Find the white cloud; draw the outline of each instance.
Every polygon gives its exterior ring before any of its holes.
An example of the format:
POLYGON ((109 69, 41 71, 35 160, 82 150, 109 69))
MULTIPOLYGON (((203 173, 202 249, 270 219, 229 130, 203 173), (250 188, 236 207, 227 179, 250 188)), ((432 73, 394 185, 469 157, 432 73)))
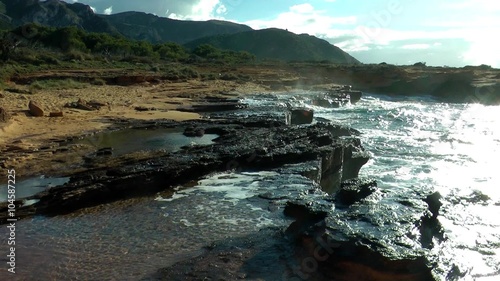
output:
POLYGON ((428 49, 433 45, 427 44, 406 44, 408 45, 404 45, 400 48, 405 49, 413 50, 418 49, 428 49))
POLYGON ((113 6, 111 6, 109 7, 104 10, 104 14, 107 15, 108 15, 112 14, 113 10, 113 6))
POLYGON ((168 16, 169 18, 185 20, 199 20, 220 19, 224 19, 224 15, 227 13, 227 9, 225 5, 219 0, 199 0, 198 2, 192 5, 190 11, 184 14, 176 13, 170 13, 168 16))
POLYGON ((284 12, 269 20, 254 20, 243 22, 255 29, 260 29, 273 27, 278 28, 285 29, 298 34, 306 33, 320 37, 338 37, 349 33, 348 26, 353 26, 357 21, 357 17, 353 16, 339 17, 335 17, 327 15, 326 11, 320 10, 316 10, 310 3, 291 6, 287 12, 284 12))
POLYGON ((301 4, 295 5, 290 7, 290 11, 293 12, 303 14, 311 13, 314 12, 315 9, 314 8, 311 4, 307 3, 303 4, 301 4))

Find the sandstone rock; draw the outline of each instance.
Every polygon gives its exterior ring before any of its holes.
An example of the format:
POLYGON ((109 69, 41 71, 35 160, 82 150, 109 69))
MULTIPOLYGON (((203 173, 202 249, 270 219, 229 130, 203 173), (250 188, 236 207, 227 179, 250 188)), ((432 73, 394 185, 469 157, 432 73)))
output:
POLYGON ((5 122, 7 122, 10 118, 11 116, 10 115, 4 108, 0 107, 0 123, 5 122))
POLYGON ((49 113, 49 117, 63 117, 63 112, 61 111, 57 111, 59 112, 51 112, 49 113))
POLYGON ((29 113, 33 116, 37 117, 41 117, 44 116, 44 112, 39 105, 32 101, 30 101, 28 106, 29 110, 29 113))

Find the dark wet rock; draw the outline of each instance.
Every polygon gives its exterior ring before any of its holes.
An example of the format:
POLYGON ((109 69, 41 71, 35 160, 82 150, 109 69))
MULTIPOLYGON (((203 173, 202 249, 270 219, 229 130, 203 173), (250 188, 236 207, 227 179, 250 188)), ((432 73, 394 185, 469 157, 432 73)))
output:
POLYGON ((238 102, 226 102, 218 103, 212 102, 214 103, 196 104, 185 107, 181 107, 177 108, 178 111, 191 112, 209 112, 230 111, 243 109, 248 107, 248 105, 238 102))
POLYGON ((293 258, 293 248, 283 238, 283 234, 280 230, 274 229, 264 229, 251 235, 237 238, 229 238, 225 241, 219 241, 207 246, 205 252, 195 258, 191 258, 159 270, 158 272, 142 280, 163 280, 167 281, 174 280, 283 280, 282 277, 287 274, 292 274, 291 269, 287 267, 287 261, 293 258))
POLYGON ((1 92, 0 94, 0 98, 5 98, 5 97, 1 92))
POLYGON ((431 92, 431 95, 438 97, 446 101, 465 102, 470 102, 475 92, 476 88, 472 84, 472 77, 469 75, 454 75, 456 76, 451 76, 441 83, 436 86, 431 92))
POLYGON ((464 198, 468 203, 479 204, 487 204, 491 199, 488 195, 484 194, 481 192, 477 190, 474 190, 471 194, 470 196, 464 198))
POLYGON ((286 207, 292 209, 300 215, 285 233, 294 234, 288 236, 296 245, 295 252, 296 262, 290 265, 294 269, 292 274, 286 276, 285 280, 407 280, 436 280, 432 271, 432 257, 428 256, 426 249, 418 246, 410 235, 415 223, 414 210, 396 215, 391 206, 382 206, 377 202, 368 202, 362 205, 354 205, 350 208, 345 210, 336 210, 331 207, 331 203, 326 200, 316 200, 310 201, 304 198, 286 207), (311 216, 316 219, 312 221, 300 219, 311 216))
POLYGON ((313 105, 328 108, 338 108, 345 105, 349 103, 349 99, 346 97, 342 98, 334 97, 333 98, 326 95, 322 95, 317 97, 312 98, 311 102, 313 105))
POLYGON ((340 190, 336 193, 335 197, 336 199, 336 203, 342 206, 349 206, 357 202, 358 202, 374 193, 377 189, 377 184, 375 180, 365 179, 353 179, 342 182, 340 190))
POLYGON ((105 147, 107 148, 102 148, 96 151, 96 156, 109 156, 113 154, 113 148, 109 147, 105 147))
POLYGON ((10 120, 11 116, 4 108, 0 107, 0 123, 4 123, 10 120))
POLYGON ((361 100, 363 93, 360 91, 349 91, 348 93, 349 95, 351 104, 353 104, 359 101, 360 100, 361 100))
MULTIPOLYGON (((362 147, 355 147, 361 143, 352 139, 341 139, 333 137, 324 124, 309 126, 287 126, 274 120, 248 118, 234 121, 229 120, 213 122, 208 121, 188 122, 176 125, 185 127, 204 128, 205 133, 216 133, 220 136, 213 144, 206 146, 189 146, 177 152, 160 155, 152 155, 150 159, 139 160, 119 159, 103 157, 96 159, 90 158, 86 165, 89 169, 81 174, 73 176, 70 182, 62 186, 52 188, 33 197, 40 200, 35 207, 39 214, 68 212, 82 207, 95 205, 132 196, 151 194, 200 178, 210 173, 231 170, 252 170, 273 169, 288 164, 317 161, 321 184, 328 184, 335 188, 341 184, 344 169, 354 169, 350 173, 355 173, 360 167, 342 169, 345 162, 349 163, 351 155, 346 150, 362 150, 362 147)), ((2 211, 5 206, 0 205, 0 213, 7 213, 2 211)))
POLYGON ((478 190, 474 190, 470 195, 466 196, 461 196, 453 197, 449 199, 453 204, 469 204, 484 205, 488 205, 491 200, 491 198, 487 195, 478 190))
POLYGON ((496 105, 500 104, 500 83, 497 82, 497 83, 484 86, 478 86, 475 90, 474 96, 471 99, 472 101, 477 102, 488 105, 496 105))
POLYGON ((213 103, 238 103, 240 100, 236 98, 231 98, 216 96, 208 96, 203 99, 204 102, 213 103))
POLYGON ((439 209, 441 208, 442 204, 441 199, 442 197, 439 192, 434 192, 426 197, 424 200, 428 205, 428 208, 430 212, 431 212, 433 217, 437 217, 439 214, 439 209))
POLYGON ((292 108, 290 109, 289 109, 286 115, 286 123, 289 125, 294 125, 311 124, 313 121, 314 112, 312 109, 300 108, 292 108))
POLYGON ((204 128, 188 127, 184 130, 184 132, 183 134, 188 137, 200 137, 204 136, 205 132, 205 130, 204 128))
POLYGON ((36 103, 34 101, 30 101, 28 105, 29 112, 32 116, 36 117, 40 117, 44 116, 44 112, 42 108, 36 103))
POLYGON ((333 98, 337 100, 341 103, 343 103, 346 101, 352 103, 350 104, 354 104, 360 100, 362 96, 362 92, 361 91, 353 90, 351 85, 344 85, 342 86, 334 87, 330 89, 327 93, 327 96, 333 98))
POLYGON ((434 246, 434 237, 440 242, 444 241, 444 230, 442 226, 437 217, 435 217, 432 213, 428 212, 422 216, 418 226, 421 236, 420 237, 420 242, 423 248, 432 249, 434 246))

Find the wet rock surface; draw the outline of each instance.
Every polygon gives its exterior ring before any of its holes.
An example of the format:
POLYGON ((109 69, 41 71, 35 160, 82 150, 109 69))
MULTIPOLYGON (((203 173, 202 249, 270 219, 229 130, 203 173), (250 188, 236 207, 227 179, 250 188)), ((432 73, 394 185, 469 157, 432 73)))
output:
MULTIPOLYGON (((150 196, 214 173, 226 171, 244 172, 253 171, 271 171, 283 176, 283 182, 272 181, 279 188, 264 192, 245 200, 277 216, 283 214, 293 220, 287 227, 268 227, 250 235, 229 238, 207 246, 200 256, 175 263, 142 280, 393 280, 438 280, 435 269, 439 258, 434 251, 445 239, 439 216, 441 197, 439 193, 417 194, 402 198, 378 189, 376 181, 358 178, 359 169, 370 159, 357 137, 361 132, 338 124, 319 122, 312 125, 287 126, 283 119, 275 116, 240 118, 236 115, 227 115, 225 120, 205 120, 176 123, 166 121, 125 124, 137 129, 178 128, 188 137, 199 137, 205 134, 218 134, 218 138, 210 145, 186 145, 179 151, 158 153, 142 159, 108 157, 114 154, 112 147, 102 148, 87 156, 87 170, 73 175, 67 184, 54 187, 30 197, 36 203, 24 206, 25 201, 18 201, 16 213, 20 219, 36 215, 58 215, 107 202, 134 197, 150 196)), ((438 274, 452 280, 464 274, 460 267, 448 264, 440 268, 438 274)), ((0 203, 0 214, 7 214, 7 206, 0 203)), ((470 200, 487 200, 478 195, 470 200)), ((0 222, 5 223, 7 218, 0 216, 0 222)), ((218 100, 209 101, 218 106, 218 100)))
POLYGON ((290 125, 294 125, 311 124, 313 121, 314 111, 310 109, 304 108, 290 108, 286 114, 286 123, 290 125))
MULTIPOLYGON (((213 145, 199 146, 188 146, 177 152, 167 153, 138 161, 125 158, 120 160, 103 157, 112 153, 112 148, 102 149, 94 156, 99 158, 99 166, 72 176, 70 182, 62 186, 55 187, 29 198, 39 200, 35 205, 26 208, 20 207, 16 213, 21 217, 31 215, 34 208, 38 214, 55 214, 67 212, 80 208, 129 197, 151 194, 204 176, 210 173, 231 170, 258 170, 274 168, 293 163, 300 163, 311 160, 317 160, 320 166, 320 179, 322 185, 329 184, 332 189, 338 188, 342 179, 343 163, 349 163, 353 158, 349 152, 354 149, 363 150, 359 142, 352 139, 341 139, 333 137, 329 129, 323 124, 301 127, 288 127, 282 122, 270 119, 249 119, 240 121, 196 122, 183 123, 182 126, 194 127, 208 134, 216 134, 220 136, 213 145), (336 180, 324 182, 333 176, 336 180)), ((358 173, 360 167, 351 166, 352 173, 358 173)), ((174 124, 166 122, 163 126, 171 126, 174 124)), ((8 206, 2 205, 3 211, 8 206)), ((5 222, 6 216, 1 219, 5 222)))

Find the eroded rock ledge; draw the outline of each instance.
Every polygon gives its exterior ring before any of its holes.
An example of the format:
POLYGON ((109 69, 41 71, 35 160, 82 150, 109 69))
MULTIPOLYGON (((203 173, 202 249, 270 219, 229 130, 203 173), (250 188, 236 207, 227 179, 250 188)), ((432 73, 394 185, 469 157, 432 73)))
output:
MULTIPOLYGON (((261 170, 279 167, 285 164, 317 161, 317 169, 308 175, 326 189, 333 190, 338 189, 343 180, 356 177, 361 166, 367 162, 368 156, 363 150, 359 140, 351 137, 341 139, 337 136, 350 134, 342 126, 320 123, 308 126, 286 126, 283 122, 270 119, 250 118, 245 120, 216 121, 212 122, 204 121, 199 122, 142 124, 136 126, 150 129, 164 127, 201 127, 205 133, 219 135, 214 144, 206 146, 188 146, 177 152, 165 153, 140 160, 120 160, 105 157, 95 159, 99 164, 81 173, 72 176, 68 184, 55 187, 27 198, 38 202, 28 206, 23 206, 24 200, 16 203, 18 207, 16 214, 20 219, 37 214, 55 215, 70 212, 74 210, 107 202, 137 196, 151 195, 163 190, 198 179, 210 173, 237 169, 252 170, 261 170)), ((0 209, 2 223, 6 223, 7 205, 3 204, 0 209)))

